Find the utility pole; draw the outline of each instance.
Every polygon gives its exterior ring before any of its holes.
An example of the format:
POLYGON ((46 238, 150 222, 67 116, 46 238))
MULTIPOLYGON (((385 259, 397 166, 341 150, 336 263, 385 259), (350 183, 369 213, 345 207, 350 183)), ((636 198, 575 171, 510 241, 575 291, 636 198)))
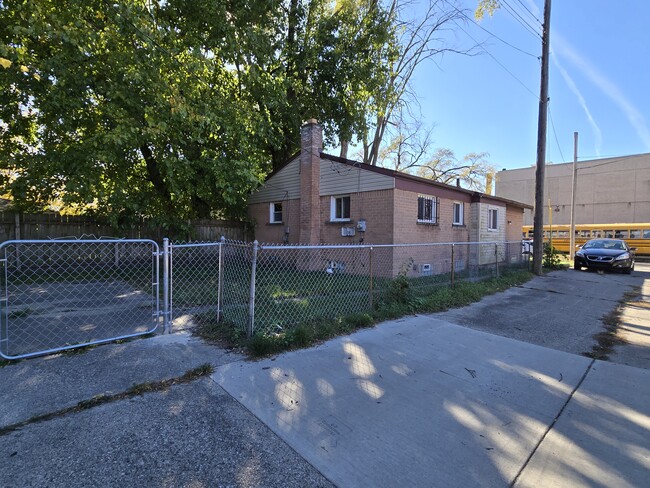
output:
POLYGON ((542 40, 541 78, 538 123, 535 200, 534 226, 533 233, 533 272, 537 275, 542 275, 543 243, 544 188, 546 149, 547 117, 548 91, 549 59, 550 31, 551 0, 545 0, 542 40))
POLYGON ((573 165, 572 188, 571 213, 570 222, 570 236, 569 255, 571 262, 574 258, 575 252, 575 210, 577 178, 578 141, 578 132, 574 132, 574 158, 573 165))

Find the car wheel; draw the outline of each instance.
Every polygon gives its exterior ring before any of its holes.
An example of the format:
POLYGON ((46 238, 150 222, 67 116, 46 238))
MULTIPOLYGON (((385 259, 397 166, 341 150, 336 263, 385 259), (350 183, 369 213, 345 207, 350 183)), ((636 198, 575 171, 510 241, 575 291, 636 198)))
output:
POLYGON ((579 265, 577 261, 574 260, 574 270, 576 270, 580 271, 582 268, 583 267, 579 265))

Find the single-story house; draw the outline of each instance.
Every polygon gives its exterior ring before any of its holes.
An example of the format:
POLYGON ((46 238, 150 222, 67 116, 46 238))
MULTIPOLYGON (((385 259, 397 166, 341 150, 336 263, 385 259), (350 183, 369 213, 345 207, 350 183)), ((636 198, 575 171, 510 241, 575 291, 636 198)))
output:
MULTIPOLYGON (((301 127, 301 151, 269 175, 264 184, 249 197, 248 213, 254 224, 255 237, 259 242, 309 245, 326 244, 412 244, 430 243, 520 241, 524 209, 529 209, 529 205, 388 169, 325 154, 322 149, 322 127, 313 119, 301 127)), ((403 265, 395 250, 393 254, 393 274, 397 274, 403 265)), ((494 261, 494 251, 484 259, 494 261)), ((415 257, 417 253, 400 251, 415 257)), ((479 265, 485 260, 476 256, 479 265)), ((411 271, 418 270, 416 262, 411 271)))

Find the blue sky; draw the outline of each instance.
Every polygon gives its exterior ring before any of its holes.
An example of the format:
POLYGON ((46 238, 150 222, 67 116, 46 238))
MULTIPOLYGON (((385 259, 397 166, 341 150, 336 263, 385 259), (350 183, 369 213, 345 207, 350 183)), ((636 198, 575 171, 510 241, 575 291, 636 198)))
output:
MULTIPOLYGON (((547 162, 573 161, 573 132, 579 132, 578 160, 650 152, 650 0, 555 0, 552 5, 551 26, 551 57, 549 86, 550 106, 549 131, 547 137, 547 162)), ((504 5, 492 18, 486 17, 480 22, 480 26, 528 54, 520 53, 468 21, 448 36, 447 42, 466 49, 475 43, 469 36, 483 43, 483 53, 475 56, 448 55, 420 66, 414 77, 414 90, 421 106, 423 123, 434 126, 434 146, 451 148, 459 158, 470 152, 488 152, 488 160, 498 169, 535 165, 540 71, 541 39, 524 27, 504 5)), ((504 0, 507 4, 541 32, 541 28, 523 6, 542 22, 543 0, 504 0)), ((478 0, 459 0, 459 5, 471 10, 470 18, 478 0)))

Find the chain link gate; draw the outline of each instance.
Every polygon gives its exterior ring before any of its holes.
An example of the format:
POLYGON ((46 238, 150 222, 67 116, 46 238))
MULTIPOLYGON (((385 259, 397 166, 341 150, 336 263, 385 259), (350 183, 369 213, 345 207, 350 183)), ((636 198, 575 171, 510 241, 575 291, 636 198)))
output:
POLYGON ((149 334, 157 329, 160 315, 159 300, 159 247, 153 240, 119 240, 97 239, 93 240, 38 240, 6 241, 0 245, 0 356, 7 359, 20 359, 85 346, 149 334))

